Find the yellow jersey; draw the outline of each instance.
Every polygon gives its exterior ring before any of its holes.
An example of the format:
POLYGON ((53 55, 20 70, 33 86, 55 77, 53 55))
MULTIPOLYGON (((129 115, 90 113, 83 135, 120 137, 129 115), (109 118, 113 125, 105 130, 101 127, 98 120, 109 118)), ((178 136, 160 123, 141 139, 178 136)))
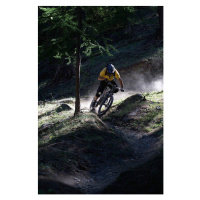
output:
POLYGON ((110 81, 112 81, 114 78, 115 76, 118 80, 120 77, 120 75, 118 71, 116 70, 115 69, 115 73, 109 76, 108 75, 106 72, 106 68, 105 68, 100 72, 100 76, 109 80, 110 81))

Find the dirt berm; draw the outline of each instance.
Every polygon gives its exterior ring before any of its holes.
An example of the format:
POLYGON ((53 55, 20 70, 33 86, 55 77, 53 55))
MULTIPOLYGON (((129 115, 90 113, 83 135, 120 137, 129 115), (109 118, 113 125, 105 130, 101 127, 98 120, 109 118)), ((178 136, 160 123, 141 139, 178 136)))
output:
MULTIPOLYGON (((40 133, 40 137, 44 137, 53 132, 59 132, 59 135, 50 140, 46 143, 39 146, 39 174, 43 176, 50 177, 54 179, 65 183, 72 186, 76 185, 76 188, 82 190, 82 192, 91 192, 95 190, 98 190, 93 182, 93 188, 88 189, 91 180, 97 183, 98 187, 102 188, 100 183, 102 178, 108 185, 110 181, 106 182, 105 173, 110 173, 110 177, 114 173, 116 176, 119 172, 114 168, 119 168, 125 164, 127 159, 128 160, 134 157, 134 152, 129 143, 119 134, 114 132, 111 127, 108 126, 104 123, 93 113, 85 113, 62 123, 62 130, 59 130, 60 125, 56 125, 59 127, 54 127, 46 132, 40 133), (64 129, 67 126, 76 122, 76 128, 70 132, 64 129), (84 191, 84 184, 86 188, 84 191)), ((45 188, 43 184, 39 184, 39 191, 44 191, 45 188)), ((49 188, 52 190, 56 188, 49 188)), ((41 183, 41 180, 38 181, 41 183)), ((50 185, 53 187, 53 184, 50 185)))
POLYGON ((47 194, 51 193, 56 194, 125 194, 129 193, 134 194, 153 194, 161 194, 163 185, 162 149, 162 142, 163 128, 148 134, 141 134, 140 137, 132 131, 122 127, 115 126, 106 124, 93 113, 82 113, 79 115, 58 123, 46 130, 39 132, 39 154, 38 158, 39 166, 39 194, 47 194))

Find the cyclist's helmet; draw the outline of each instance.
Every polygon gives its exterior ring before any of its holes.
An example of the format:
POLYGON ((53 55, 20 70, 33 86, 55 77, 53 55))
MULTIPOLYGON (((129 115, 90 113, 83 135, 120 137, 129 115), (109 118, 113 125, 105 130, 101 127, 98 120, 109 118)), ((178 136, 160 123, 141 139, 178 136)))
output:
POLYGON ((115 68, 113 64, 108 64, 106 68, 107 68, 107 70, 108 74, 114 74, 115 70, 115 68))

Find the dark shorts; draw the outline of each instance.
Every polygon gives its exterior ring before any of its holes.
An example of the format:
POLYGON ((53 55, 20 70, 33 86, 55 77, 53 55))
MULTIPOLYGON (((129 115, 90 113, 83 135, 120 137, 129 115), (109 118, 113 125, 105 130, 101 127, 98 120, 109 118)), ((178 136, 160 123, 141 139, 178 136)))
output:
MULTIPOLYGON (((100 84, 97 90, 96 97, 99 97, 103 92, 106 87, 107 85, 108 87, 108 83, 105 81, 100 81, 100 84)), ((115 81, 113 80, 109 82, 113 83, 112 84, 117 86, 118 87, 115 81)), ((118 90, 116 87, 116 91, 115 89, 114 93, 118 92, 118 90)), ((109 87, 111 88, 110 85, 109 87)))

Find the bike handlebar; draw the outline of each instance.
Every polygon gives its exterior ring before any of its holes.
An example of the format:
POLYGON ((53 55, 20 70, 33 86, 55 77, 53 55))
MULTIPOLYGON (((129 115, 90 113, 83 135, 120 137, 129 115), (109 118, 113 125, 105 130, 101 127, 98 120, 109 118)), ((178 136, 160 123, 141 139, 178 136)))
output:
POLYGON ((124 92, 124 89, 122 88, 117 87, 113 84, 109 82, 108 85, 109 85, 116 88, 117 89, 122 91, 120 92, 124 92))

